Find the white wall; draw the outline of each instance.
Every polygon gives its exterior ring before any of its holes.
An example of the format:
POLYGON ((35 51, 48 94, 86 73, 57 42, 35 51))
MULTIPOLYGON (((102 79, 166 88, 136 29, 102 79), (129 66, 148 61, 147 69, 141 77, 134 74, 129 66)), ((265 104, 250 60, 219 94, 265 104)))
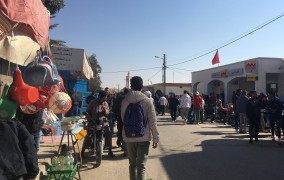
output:
MULTIPOLYGON (((191 86, 187 85, 189 86, 184 86, 180 87, 180 85, 176 85, 178 86, 166 86, 166 95, 170 94, 169 93, 169 92, 173 92, 177 95, 179 95, 183 94, 183 91, 186 90, 190 92, 191 92, 191 86)), ((164 87, 162 87, 164 86, 159 84, 159 85, 154 84, 153 86, 154 88, 154 93, 159 89, 163 92, 164 87)))
MULTIPOLYGON (((231 99, 227 97, 232 95, 226 93, 228 92, 227 86, 228 82, 238 77, 246 77, 247 74, 245 68, 245 62, 250 60, 254 60, 257 61, 257 72, 258 80, 255 81, 255 85, 252 83, 242 82, 241 80, 242 86, 246 86, 246 89, 251 90, 253 87, 258 93, 262 92, 266 92, 266 73, 279 73, 279 75, 284 73, 284 59, 278 58, 253 58, 255 59, 251 59, 230 64, 209 69, 199 71, 195 72, 192 72, 192 86, 193 88, 196 83, 200 82, 197 86, 197 90, 201 92, 202 93, 208 94, 212 91, 211 90, 207 88, 208 82, 209 83, 214 80, 219 80, 223 82, 224 82, 224 86, 225 98, 226 101, 231 99), (226 77, 224 78, 217 78, 213 79, 212 77, 212 73, 214 73, 219 72, 223 70, 227 70, 238 69, 238 68, 242 68, 244 69, 244 73, 242 75, 226 77)), ((279 90, 277 91, 283 91, 282 87, 284 87, 284 83, 280 80, 278 82, 279 86, 279 90)), ((228 90, 231 92, 236 88, 237 89, 239 85, 234 85, 228 90)), ((284 75, 280 76, 283 77, 284 75)), ((283 94, 284 96, 284 93, 280 93, 283 94)))

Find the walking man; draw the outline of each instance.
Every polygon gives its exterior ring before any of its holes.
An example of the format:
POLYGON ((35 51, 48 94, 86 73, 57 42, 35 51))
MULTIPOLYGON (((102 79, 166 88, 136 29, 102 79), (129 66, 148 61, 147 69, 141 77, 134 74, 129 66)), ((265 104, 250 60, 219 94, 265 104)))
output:
POLYGON ((194 93, 193 107, 194 111, 195 123, 198 124, 199 124, 200 118, 200 114, 202 107, 202 97, 200 96, 198 91, 196 91, 195 95, 194 93))
POLYGON ((191 106, 191 98, 188 94, 186 90, 184 90, 184 93, 181 98, 181 104, 180 102, 181 110, 181 116, 184 121, 184 123, 185 125, 188 120, 188 113, 191 106))
POLYGON ((177 120, 176 119, 177 107, 178 109, 179 104, 179 100, 177 98, 175 94, 173 94, 169 101, 169 107, 171 115, 172 122, 173 121, 177 120))
POLYGON ((261 114, 260 111, 260 103, 257 97, 257 95, 256 91, 251 91, 250 94, 251 98, 248 101, 246 110, 246 114, 249 120, 249 136, 250 138, 249 143, 252 144, 253 142, 253 136, 255 139, 255 141, 258 141, 258 137, 260 121, 261 114))
POLYGON ((244 134, 248 133, 247 132, 247 117, 246 113, 247 107, 246 107, 248 102, 247 91, 242 91, 242 95, 236 100, 236 109, 239 114, 240 121, 239 128, 239 133, 244 134))
POLYGON ((168 102, 165 96, 163 95, 162 95, 159 100, 159 102, 161 110, 162 116, 165 114, 166 107, 168 104, 168 102))
MULTIPOLYGON (((143 82, 142 78, 138 76, 131 77, 131 90, 126 96, 122 102, 121 109, 121 116, 124 123, 123 132, 123 139, 127 145, 128 156, 129 162, 129 170, 130 180, 145 180, 146 162, 148 157, 150 142, 153 136, 153 148, 157 148, 157 144, 159 141, 159 134, 157 130, 156 123, 156 115, 154 106, 150 99, 146 95, 141 92, 143 86, 143 82), (129 132, 128 124, 131 119, 127 117, 133 117, 131 113, 138 111, 127 111, 133 104, 136 108, 138 103, 138 109, 142 109, 138 115, 135 116, 138 118, 133 120, 136 121, 140 120, 142 115, 142 119, 146 119, 146 123, 145 128, 138 127, 139 131, 138 133, 140 137, 135 136, 135 132, 129 134, 134 136, 129 136, 128 132, 129 132)), ((140 124, 144 122, 141 121, 140 124)))

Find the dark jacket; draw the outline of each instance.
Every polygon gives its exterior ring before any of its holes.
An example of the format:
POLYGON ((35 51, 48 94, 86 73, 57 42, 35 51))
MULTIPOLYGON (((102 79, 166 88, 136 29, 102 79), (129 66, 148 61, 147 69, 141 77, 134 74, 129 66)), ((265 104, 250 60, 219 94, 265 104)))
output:
POLYGON ((121 104, 126 95, 119 95, 118 97, 117 95, 116 101, 115 101, 113 109, 114 115, 118 122, 120 120, 122 123, 121 116, 121 104))
POLYGON ((268 111, 271 118, 280 118, 281 116, 283 106, 283 102, 277 97, 275 98, 274 98, 268 101, 268 111))
POLYGON ((249 100, 247 96, 243 95, 241 95, 238 99, 237 97, 236 104, 236 111, 239 113, 244 113, 245 115, 246 111, 247 107, 246 108, 247 104, 248 100, 249 100))
POLYGON ((177 106, 178 107, 180 103, 178 99, 176 97, 172 97, 171 99, 170 97, 169 104, 169 109, 173 110, 177 110, 177 106))
POLYGON ((247 103, 246 114, 249 120, 251 120, 260 119, 261 115, 260 108, 260 103, 259 101, 252 98, 250 98, 247 103))
POLYGON ((86 100, 86 103, 89 104, 90 104, 91 101, 97 98, 94 96, 96 95, 92 95, 92 94, 88 96, 86 100))
POLYGON ((19 108, 18 107, 16 114, 16 119, 26 126, 27 130, 33 135, 34 134, 36 134, 40 132, 42 125, 43 127, 44 122, 42 118, 43 109, 34 114, 27 114, 23 113, 23 111, 19 108))
POLYGON ((112 95, 108 95, 107 98, 106 103, 107 101, 109 109, 111 112, 113 107, 114 101, 114 97, 112 95))
POLYGON ((34 145, 34 141, 32 137, 23 124, 18 121, 12 121, 0 120, 0 177, 3 176, 8 179, 12 179, 20 176, 24 176, 24 179, 35 179, 39 171, 38 165, 37 152, 34 145))

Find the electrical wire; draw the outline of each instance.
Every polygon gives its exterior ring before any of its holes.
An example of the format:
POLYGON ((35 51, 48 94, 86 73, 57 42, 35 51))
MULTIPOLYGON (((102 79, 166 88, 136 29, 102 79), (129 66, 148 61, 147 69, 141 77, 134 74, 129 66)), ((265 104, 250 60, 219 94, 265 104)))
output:
POLYGON ((159 71, 154 74, 154 75, 149 78, 148 77, 148 81, 149 81, 153 78, 160 72, 163 70, 161 68, 159 71))
POLYGON ((102 72, 99 74, 104 73, 122 73, 134 71, 139 71, 148 70, 160 68, 162 67, 153 67, 151 68, 146 68, 140 69, 128 70, 114 71, 106 72, 102 72))
POLYGON ((189 77, 190 75, 183 73, 177 71, 172 68, 168 68, 171 70, 174 72, 175 72, 182 75, 186 77, 189 77))
POLYGON ((218 50, 219 49, 221 49, 235 42, 240 40, 245 37, 259 30, 268 25, 284 16, 284 13, 281 14, 275 18, 274 18, 271 20, 255 28, 249 32, 244 34, 239 37, 216 48, 208 52, 191 59, 178 63, 172 64, 167 66, 174 66, 186 63, 187 62, 195 60, 205 56, 209 54, 218 50))
POLYGON ((190 71, 191 72, 195 70, 192 70, 186 69, 176 68, 170 67, 168 68, 175 69, 185 71, 190 71))
MULTIPOLYGON (((188 60, 173 64, 169 65, 168 66, 168 67, 183 64, 198 59, 218 50, 230 45, 230 44, 234 43, 251 34, 263 28, 268 25, 284 16, 284 12, 276 17, 260 25, 245 33, 244 33, 230 41, 227 41, 221 44, 217 47, 215 48, 211 48, 207 50, 209 52, 203 51, 199 53, 196 53, 196 54, 204 53, 202 54, 196 57, 192 58, 188 60), (202 52, 207 52, 205 53, 202 52), (214 50, 211 50, 212 49, 214 50)), ((136 69, 130 70, 113 71, 107 72, 100 72, 103 73, 122 73, 134 71, 141 71, 155 69, 160 68, 162 67, 153 67, 151 68, 136 69)), ((190 56, 188 57, 193 57, 194 55, 190 56)), ((174 61, 170 61, 168 62, 172 62, 174 61)), ((186 58, 181 58, 184 59, 186 58)), ((181 60, 180 58, 179 60, 181 60)), ((177 59, 176 61, 178 61, 177 59)))

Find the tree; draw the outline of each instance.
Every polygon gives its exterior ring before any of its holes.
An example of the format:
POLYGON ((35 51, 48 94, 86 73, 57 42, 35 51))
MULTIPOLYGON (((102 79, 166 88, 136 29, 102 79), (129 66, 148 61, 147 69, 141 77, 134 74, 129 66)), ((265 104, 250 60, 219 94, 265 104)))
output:
POLYGON ((42 0, 42 2, 46 8, 50 11, 51 15, 52 16, 60 11, 60 9, 64 8, 65 7, 65 3, 64 0, 42 0))
MULTIPOLYGON (((46 8, 50 11, 51 17, 52 18, 54 18, 56 13, 58 13, 60 10, 61 9, 65 7, 65 3, 64 0, 42 0, 42 2, 46 8)), ((50 39, 50 46, 54 45, 59 46, 66 46, 65 43, 67 42, 60 40, 58 40, 50 39)), ((52 29, 58 26, 58 24, 52 24, 49 29, 51 30, 52 29)))
POLYGON ((95 90, 99 88, 101 88, 101 82, 102 84, 101 79, 99 73, 101 73, 102 69, 98 62, 98 61, 95 54, 92 54, 91 56, 87 58, 89 62, 93 72, 93 75, 94 77, 90 79, 89 84, 90 89, 91 91, 95 90))

